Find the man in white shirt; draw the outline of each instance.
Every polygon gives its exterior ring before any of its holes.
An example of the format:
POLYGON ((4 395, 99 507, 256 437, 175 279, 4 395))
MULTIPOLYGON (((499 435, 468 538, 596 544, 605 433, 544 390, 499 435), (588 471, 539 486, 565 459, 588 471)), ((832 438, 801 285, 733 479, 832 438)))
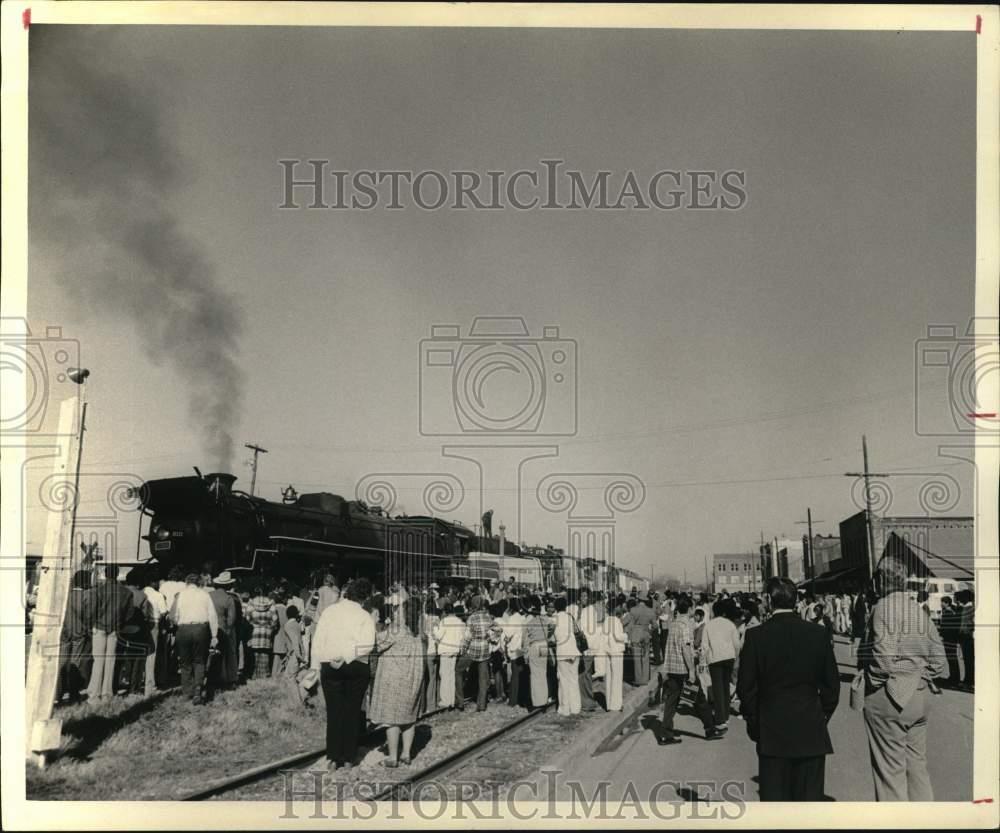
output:
POLYGON ((508 704, 515 707, 521 706, 522 684, 526 668, 526 661, 523 641, 526 619, 522 612, 521 601, 515 597, 511 597, 508 601, 508 608, 506 619, 502 625, 505 643, 505 650, 509 665, 510 679, 508 694, 508 704))
POLYGON ((143 591, 149 603, 147 610, 149 622, 152 650, 146 657, 145 672, 144 693, 148 696, 157 690, 156 679, 157 658, 161 655, 160 623, 167 614, 169 609, 166 600, 163 595, 158 589, 160 582, 155 576, 151 576, 143 591))
POLYGON ((176 644, 183 693, 197 705, 203 704, 202 689, 209 650, 217 645, 218 621, 215 607, 207 591, 199 585, 199 575, 192 573, 185 578, 185 586, 175 597, 170 610, 171 619, 177 625, 176 644))
POLYGON ((328 606, 338 603, 340 597, 340 589, 337 587, 335 577, 329 573, 324 576, 323 584, 316 592, 317 599, 316 604, 315 619, 317 623, 328 606))
POLYGON ((579 676, 577 668, 580 658, 580 652, 576 644, 574 621, 567 611, 567 603, 565 597, 560 597, 555 600, 555 649, 558 680, 558 710, 560 715, 567 716, 581 713, 581 696, 579 676))
POLYGON ((466 634, 466 624, 455 614, 451 602, 444 601, 442 609, 443 615, 441 620, 434 629, 433 633, 440 659, 440 696, 439 704, 441 708, 452 708, 457 706, 460 710, 464 709, 464 702, 456 703, 455 669, 458 656, 466 634))
POLYGON ((174 599, 179 592, 184 589, 185 585, 184 579, 185 575, 184 569, 176 566, 171 568, 168 574, 168 578, 160 583, 158 590, 164 597, 168 610, 172 607, 174 599))
POLYGON ((362 605, 371 596, 371 583, 365 579, 356 579, 348 585, 341 600, 327 606, 316 625, 311 645, 311 666, 319 672, 327 710, 326 751, 328 769, 350 768, 356 758, 364 695, 370 679, 369 656, 375 646, 376 635, 374 621, 362 605))
POLYGON ((741 645, 738 630, 728 614, 733 603, 729 601, 719 600, 713 606, 713 617, 705 624, 702 639, 702 649, 705 662, 708 666, 711 682, 712 693, 711 697, 717 733, 728 731, 730 688, 736 658, 740 655, 741 645))
POLYGON ((603 646, 606 653, 606 662, 605 685, 607 707, 608 711, 621 711, 623 707, 623 670, 624 656, 627 643, 627 637, 620 618, 612 609, 602 624, 602 631, 604 635, 603 646))
POLYGON ((670 624, 673 618, 674 604, 673 598, 666 597, 662 600, 658 607, 658 633, 657 635, 659 639, 658 654, 662 664, 665 658, 665 648, 670 624))

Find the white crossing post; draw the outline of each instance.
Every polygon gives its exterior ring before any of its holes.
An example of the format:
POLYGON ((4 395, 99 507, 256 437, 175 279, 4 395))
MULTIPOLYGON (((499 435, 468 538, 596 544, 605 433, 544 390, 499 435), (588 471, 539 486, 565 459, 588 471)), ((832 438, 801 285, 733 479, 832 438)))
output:
MULTIPOLYGON (((40 574, 30 650, 28 658, 25 697, 27 755, 40 767, 44 767, 46 753, 59 748, 61 735, 61 720, 52 718, 60 661, 59 653, 60 637, 72 577, 73 555, 72 529, 78 495, 74 489, 71 500, 60 508, 51 508, 47 521, 44 549, 39 569, 40 574)), ((73 395, 62 402, 59 418, 59 436, 67 438, 55 461, 53 474, 67 483, 74 483, 79 450, 79 398, 73 395)))

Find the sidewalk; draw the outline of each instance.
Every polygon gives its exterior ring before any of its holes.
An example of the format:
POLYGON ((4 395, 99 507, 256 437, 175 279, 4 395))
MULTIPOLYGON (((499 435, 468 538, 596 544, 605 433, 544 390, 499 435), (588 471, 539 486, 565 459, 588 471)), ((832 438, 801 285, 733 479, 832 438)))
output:
POLYGON ((545 775, 546 771, 571 774, 580 767, 580 759, 589 759, 596 749, 609 739, 624 732, 625 736, 631 733, 630 726, 641 730, 641 718, 648 710, 648 698, 657 681, 656 669, 653 669, 651 683, 636 687, 626 685, 623 694, 623 707, 621 711, 599 713, 589 720, 571 742, 543 764, 539 769, 534 782, 539 802, 548 800, 550 777, 545 775))

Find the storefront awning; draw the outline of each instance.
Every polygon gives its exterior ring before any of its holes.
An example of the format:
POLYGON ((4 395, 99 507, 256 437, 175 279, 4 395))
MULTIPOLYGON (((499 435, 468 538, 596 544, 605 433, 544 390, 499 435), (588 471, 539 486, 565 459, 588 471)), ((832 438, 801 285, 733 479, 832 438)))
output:
POLYGON ((852 567, 829 571, 815 578, 799 583, 797 586, 801 588, 815 588, 829 585, 835 583, 840 580, 851 577, 861 570, 861 565, 852 567))

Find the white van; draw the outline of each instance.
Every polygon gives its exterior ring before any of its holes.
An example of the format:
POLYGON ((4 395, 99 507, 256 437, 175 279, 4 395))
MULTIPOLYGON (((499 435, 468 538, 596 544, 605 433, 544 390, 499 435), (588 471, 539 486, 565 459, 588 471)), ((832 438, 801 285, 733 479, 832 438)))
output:
POLYGON ((916 600, 920 591, 926 591, 928 595, 927 605, 935 622, 939 621, 941 613, 941 598, 948 596, 954 601, 956 592, 965 588, 966 583, 958 580, 936 577, 918 578, 912 577, 907 580, 907 585, 911 596, 916 600))

